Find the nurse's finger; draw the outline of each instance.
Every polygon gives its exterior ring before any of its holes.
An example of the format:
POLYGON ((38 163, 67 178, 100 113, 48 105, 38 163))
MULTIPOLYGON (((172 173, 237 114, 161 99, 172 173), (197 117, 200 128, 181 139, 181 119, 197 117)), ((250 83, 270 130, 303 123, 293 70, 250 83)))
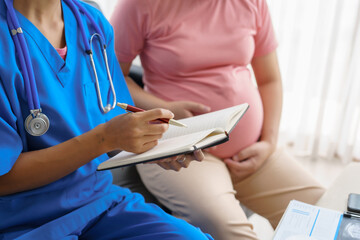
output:
POLYGON ((139 137, 139 142, 142 142, 144 144, 150 142, 159 140, 162 136, 162 134, 155 134, 153 135, 145 135, 140 138, 139 137))
POLYGON ((142 147, 142 148, 141 152, 144 152, 149 150, 156 146, 158 143, 158 141, 156 140, 152 140, 154 141, 149 141, 143 144, 142 147))
POLYGON ((169 126, 170 125, 163 123, 159 124, 151 124, 147 125, 145 129, 143 129, 144 133, 144 135, 154 135, 161 134, 165 133, 168 130, 169 126))
POLYGON ((179 155, 176 160, 178 164, 179 163, 182 166, 180 167, 187 168, 192 160, 190 156, 186 155, 179 155))
POLYGON ((193 153, 193 157, 194 155, 195 160, 200 161, 202 161, 204 159, 204 155, 201 149, 197 149, 199 150, 195 150, 193 153))
POLYGON ((182 167, 182 165, 178 162, 175 160, 169 163, 170 169, 170 170, 179 171, 182 167))
POLYGON ((169 119, 174 118, 174 114, 170 111, 165 109, 157 108, 158 109, 154 109, 143 112, 141 112, 144 121, 148 121, 147 122, 158 119, 159 118, 165 118, 169 119))

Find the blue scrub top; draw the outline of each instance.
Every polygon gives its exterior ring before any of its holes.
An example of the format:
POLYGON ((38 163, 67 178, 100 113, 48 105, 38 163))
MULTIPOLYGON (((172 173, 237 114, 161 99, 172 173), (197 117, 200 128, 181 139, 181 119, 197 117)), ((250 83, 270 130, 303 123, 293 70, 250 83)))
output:
MULTIPOLYGON (((33 24, 17 12, 20 24, 22 26, 30 53, 36 81, 41 107, 50 120, 50 127, 47 133, 39 137, 31 136, 25 132, 24 121, 29 113, 23 78, 19 66, 13 41, 6 20, 6 8, 1 0, 0 5, 0 134, 0 176, 8 173, 21 153, 45 148, 53 146, 84 133, 105 122, 117 115, 124 113, 122 109, 117 108, 104 115, 99 107, 94 78, 89 59, 86 53, 74 15, 66 4, 62 2, 65 27, 65 36, 68 50, 65 62, 59 55, 56 50, 33 24)), ((98 164, 109 158, 104 154, 83 166, 71 174, 46 186, 0 198, 0 237, 2 232, 21 231, 39 226, 63 216, 72 221, 72 227, 76 228, 78 224, 87 222, 107 209, 113 201, 119 198, 119 188, 112 185, 112 177, 109 171, 96 172, 98 164)), ((108 48, 107 50, 111 74, 112 74, 117 97, 119 102, 133 103, 114 52, 113 30, 101 13, 87 4, 83 4, 93 17, 103 31, 108 48)), ((103 102, 107 102, 109 83, 107 79, 104 62, 97 43, 95 46, 95 62, 97 67, 103 102)), ((94 31, 86 17, 82 16, 86 22, 84 26, 89 38, 94 31)), ((64 227, 61 222, 56 224, 57 229, 69 227, 69 222, 64 221, 64 227)))

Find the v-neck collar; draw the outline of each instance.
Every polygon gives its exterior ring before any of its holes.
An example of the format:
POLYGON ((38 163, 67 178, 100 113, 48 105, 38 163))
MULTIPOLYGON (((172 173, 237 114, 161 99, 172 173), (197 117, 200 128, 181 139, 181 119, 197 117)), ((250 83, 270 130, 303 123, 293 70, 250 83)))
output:
MULTIPOLYGON (((23 31, 28 35, 24 38, 30 37, 35 43, 38 47, 43 56, 59 80, 62 86, 65 86, 68 78, 67 75, 70 71, 72 67, 74 62, 75 58, 77 43, 77 37, 76 33, 77 23, 75 18, 72 12, 66 4, 61 0, 62 5, 64 22, 65 34, 65 39, 67 47, 67 56, 65 60, 61 58, 61 57, 43 34, 25 17, 21 13, 17 11, 16 12, 18 18, 23 31)), ((29 49, 30 53, 31 55, 31 49, 29 49)))

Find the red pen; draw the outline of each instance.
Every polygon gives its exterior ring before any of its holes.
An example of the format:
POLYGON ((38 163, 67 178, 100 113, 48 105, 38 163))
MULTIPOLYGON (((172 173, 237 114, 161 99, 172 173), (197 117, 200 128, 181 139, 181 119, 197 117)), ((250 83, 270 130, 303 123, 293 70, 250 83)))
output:
MULTIPOLYGON (((134 112, 139 112, 146 111, 140 108, 135 107, 128 104, 122 103, 117 103, 117 107, 118 106, 127 111, 134 112)), ((182 127, 186 127, 188 126, 180 122, 173 119, 161 118, 155 120, 159 120, 165 123, 167 123, 176 126, 182 127)))

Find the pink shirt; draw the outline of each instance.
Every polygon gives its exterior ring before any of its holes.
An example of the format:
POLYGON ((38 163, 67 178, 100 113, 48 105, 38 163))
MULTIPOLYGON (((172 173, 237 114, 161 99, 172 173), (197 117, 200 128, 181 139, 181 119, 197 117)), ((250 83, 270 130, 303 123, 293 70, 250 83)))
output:
POLYGON ((232 156, 245 147, 257 141, 260 135, 263 119, 263 108, 258 90, 252 81, 248 66, 254 56, 263 56, 275 50, 277 46, 267 6, 265 0, 119 0, 116 8, 111 19, 115 32, 115 45, 117 57, 120 62, 131 62, 139 53, 144 70, 144 76, 145 90, 163 99, 171 101, 180 100, 191 100, 210 106, 212 110, 216 110, 246 102, 250 105, 249 110, 230 135, 230 141, 220 146, 213 154, 222 158, 232 156))
POLYGON ((63 47, 65 48, 57 48, 56 50, 62 59, 65 60, 67 52, 67 46, 63 47))

